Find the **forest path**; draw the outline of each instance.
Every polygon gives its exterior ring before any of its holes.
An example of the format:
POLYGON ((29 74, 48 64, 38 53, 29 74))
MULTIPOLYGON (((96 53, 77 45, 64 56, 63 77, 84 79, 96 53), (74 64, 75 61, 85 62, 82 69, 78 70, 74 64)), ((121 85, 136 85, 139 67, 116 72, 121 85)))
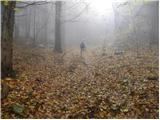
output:
POLYGON ((5 118, 71 118, 158 118, 158 70, 158 57, 148 53, 137 59, 133 56, 103 56, 99 54, 91 54, 86 57, 85 61, 77 54, 66 54, 63 61, 59 62, 54 58, 61 60, 61 55, 54 53, 50 49, 35 48, 24 46, 20 46, 16 45, 14 48, 14 68, 19 72, 19 76, 14 80, 6 82, 12 89, 7 98, 2 101, 2 117, 5 118), (9 109, 12 105, 17 103, 21 105, 25 108, 25 115, 18 115, 9 109))

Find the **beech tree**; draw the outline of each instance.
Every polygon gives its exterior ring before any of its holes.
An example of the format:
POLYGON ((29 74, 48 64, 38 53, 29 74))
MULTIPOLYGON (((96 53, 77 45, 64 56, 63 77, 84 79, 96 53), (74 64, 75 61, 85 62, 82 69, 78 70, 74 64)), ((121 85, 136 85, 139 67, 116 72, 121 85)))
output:
POLYGON ((4 77, 11 76, 12 74, 13 69, 12 66, 12 48, 13 38, 14 22, 14 17, 15 11, 14 11, 16 3, 15 1, 10 1, 6 2, 2 2, 1 6, 2 18, 2 25, 1 46, 2 47, 1 50, 2 50, 1 55, 1 76, 4 77))
POLYGON ((15 11, 16 9, 14 8, 23 8, 27 7, 31 5, 40 5, 45 3, 47 2, 30 2, 32 3, 25 2, 21 2, 25 5, 17 6, 16 5, 16 1, 2 1, 1 8, 2 22, 1 20, 2 24, 1 22, 2 27, 1 40, 1 51, 2 49, 1 54, 1 75, 2 79, 4 77, 12 76, 13 71, 12 62, 13 46, 13 37, 14 27, 15 15, 15 11))
POLYGON ((55 6, 56 4, 55 9, 55 13, 56 11, 55 16, 55 49, 54 47, 55 52, 57 52, 61 53, 62 51, 62 47, 61 43, 62 45, 61 36, 61 11, 62 1, 56 1, 55 6))

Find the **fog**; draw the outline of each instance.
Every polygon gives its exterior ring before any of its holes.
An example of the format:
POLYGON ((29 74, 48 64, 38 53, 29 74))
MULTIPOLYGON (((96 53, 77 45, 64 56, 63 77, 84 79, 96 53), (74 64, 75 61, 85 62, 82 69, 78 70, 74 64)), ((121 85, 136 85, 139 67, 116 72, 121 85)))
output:
POLYGON ((61 119, 59 118, 68 119, 125 119, 159 119, 159 113, 159 50, 159 1, 141 0, 65 0, 57 1, 53 0, 35 1, 26 1, 21 0, 11 1, 6 0, 1 2, 1 79, 1 98, 2 118, 7 119, 16 119, 20 118, 26 119, 30 118, 35 119, 61 119))
MULTIPOLYGON (((158 42, 158 14, 159 16, 158 10, 159 8, 158 1, 146 1, 142 0, 138 1, 115 1, 117 0, 109 1, 104 0, 100 2, 97 0, 74 0, 72 1, 62 1, 60 22, 61 20, 61 37, 63 45, 63 48, 67 48, 68 46, 79 47, 80 42, 84 40, 88 47, 89 46, 95 47, 102 46, 105 41, 106 46, 122 46, 133 45, 135 37, 140 42, 144 42, 146 45, 150 43, 151 40, 153 43, 158 42)), ((15 27, 18 32, 15 37, 23 39, 25 41, 32 41, 34 38, 34 28, 36 33, 35 34, 36 44, 43 44, 51 46, 49 47, 54 47, 55 35, 55 2, 53 1, 43 2, 43 0, 41 5, 30 5, 27 7, 23 8, 23 3, 17 3, 18 8, 17 9, 15 20, 15 27)))

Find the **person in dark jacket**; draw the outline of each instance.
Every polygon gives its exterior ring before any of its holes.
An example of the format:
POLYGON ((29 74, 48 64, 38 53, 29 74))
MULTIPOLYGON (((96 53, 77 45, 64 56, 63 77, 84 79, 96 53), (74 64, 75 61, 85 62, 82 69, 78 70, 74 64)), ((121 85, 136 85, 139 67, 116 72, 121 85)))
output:
POLYGON ((82 55, 86 48, 84 41, 83 40, 80 44, 81 56, 82 58, 82 55))

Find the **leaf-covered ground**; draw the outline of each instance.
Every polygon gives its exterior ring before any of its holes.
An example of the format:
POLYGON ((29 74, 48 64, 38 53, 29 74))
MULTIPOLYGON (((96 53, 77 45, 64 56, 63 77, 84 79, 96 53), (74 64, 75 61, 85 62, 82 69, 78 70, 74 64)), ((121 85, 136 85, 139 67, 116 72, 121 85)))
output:
POLYGON ((103 56, 99 53, 91 51, 87 51, 88 54, 85 55, 85 59, 80 57, 78 53, 73 53, 73 50, 69 51, 64 54, 55 54, 52 50, 41 48, 35 48, 24 45, 14 45, 14 68, 18 73, 16 78, 8 78, 1 80, 11 87, 11 89, 7 98, 2 100, 1 103, 2 118, 158 118, 159 110, 159 85, 158 76, 159 78, 158 69, 158 56, 153 52, 144 51, 138 58, 134 55, 128 52, 123 55, 105 55, 103 56))

